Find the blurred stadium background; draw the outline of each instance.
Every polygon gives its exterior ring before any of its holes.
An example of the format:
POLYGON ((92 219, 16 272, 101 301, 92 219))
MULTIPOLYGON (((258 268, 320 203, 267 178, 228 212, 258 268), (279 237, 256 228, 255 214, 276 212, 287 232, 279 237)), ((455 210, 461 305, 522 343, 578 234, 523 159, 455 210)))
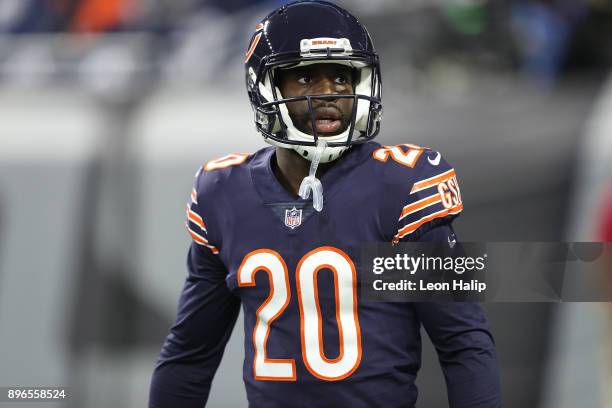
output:
MULTIPOLYGON (((146 407, 149 381, 156 358, 173 317, 186 271, 184 265, 189 239, 183 227, 184 208, 196 169, 205 161, 236 151, 254 151, 264 144, 255 132, 243 82, 242 59, 255 22, 283 2, 254 0, 0 0, 0 386, 67 385, 74 392, 66 407, 146 407)), ((458 171, 467 210, 455 225, 463 241, 612 241, 612 22, 612 1, 600 0, 349 0, 340 2, 365 22, 382 57, 385 117, 379 143, 415 143, 441 150, 458 171)), ((498 304, 486 304, 499 352, 505 408, 612 408, 612 308, 609 304, 498 304)), ((246 407, 241 372, 244 334, 238 323, 214 383, 208 407, 246 407)), ((447 407, 443 379, 432 347, 426 339, 420 380, 420 407, 447 407)))

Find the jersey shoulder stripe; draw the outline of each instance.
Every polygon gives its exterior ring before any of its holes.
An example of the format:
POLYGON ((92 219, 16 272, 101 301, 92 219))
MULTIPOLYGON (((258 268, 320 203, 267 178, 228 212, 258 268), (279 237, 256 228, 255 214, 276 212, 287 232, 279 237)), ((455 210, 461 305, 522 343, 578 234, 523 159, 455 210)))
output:
POLYGON ((187 205, 185 222, 188 232, 195 244, 208 248, 215 254, 219 254, 222 247, 222 232, 219 226, 222 222, 219 218, 224 216, 225 209, 220 207, 218 203, 223 202, 223 197, 235 195, 236 186, 243 185, 246 180, 250 180, 250 172, 248 164, 255 157, 257 153, 231 153, 207 162, 199 168, 195 175, 195 182, 190 194, 189 201, 187 205))
POLYGON ((463 205, 456 172, 442 157, 440 153, 426 148, 419 156, 419 160, 414 163, 406 189, 408 193, 398 218, 398 228, 392 242, 397 242, 401 240, 409 240, 424 233, 438 224, 452 221, 463 209, 463 205))
POLYGON ((413 186, 410 193, 415 193, 438 185, 442 181, 449 179, 451 177, 456 176, 454 169, 450 169, 442 173, 417 182, 413 186))
POLYGON ((213 254, 219 254, 219 248, 216 246, 210 243, 208 236, 208 230, 202 214, 202 208, 201 197, 198 197, 198 182, 203 173, 203 165, 196 174, 195 187, 192 188, 189 201, 186 207, 186 214, 185 225, 188 232, 194 243, 200 246, 208 248, 213 254))

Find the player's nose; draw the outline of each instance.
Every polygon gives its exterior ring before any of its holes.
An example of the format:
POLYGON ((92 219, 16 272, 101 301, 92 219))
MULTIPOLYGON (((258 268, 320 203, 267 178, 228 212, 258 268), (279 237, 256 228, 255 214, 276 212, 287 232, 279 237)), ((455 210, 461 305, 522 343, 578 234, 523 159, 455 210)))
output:
POLYGON ((317 82, 315 92, 320 95, 333 94, 337 93, 334 79, 326 76, 322 76, 317 82))

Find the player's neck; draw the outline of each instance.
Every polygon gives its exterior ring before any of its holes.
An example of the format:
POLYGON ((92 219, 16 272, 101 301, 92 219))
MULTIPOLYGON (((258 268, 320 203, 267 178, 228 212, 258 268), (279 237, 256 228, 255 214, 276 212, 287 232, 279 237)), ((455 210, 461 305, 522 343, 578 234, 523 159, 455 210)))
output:
MULTIPOLYGON (((305 159, 292 149, 276 147, 276 159, 272 164, 272 168, 276 177, 284 188, 294 196, 298 196, 299 188, 303 179, 308 176, 310 168, 311 162, 305 159)), ((318 179, 333 166, 334 162, 322 163, 318 166, 316 175, 318 179)))

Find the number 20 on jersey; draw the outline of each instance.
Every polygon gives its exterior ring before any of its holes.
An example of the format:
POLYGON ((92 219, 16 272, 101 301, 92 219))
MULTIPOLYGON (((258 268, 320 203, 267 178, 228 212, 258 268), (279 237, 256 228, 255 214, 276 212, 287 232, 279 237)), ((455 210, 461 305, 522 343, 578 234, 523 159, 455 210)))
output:
MULTIPOLYGON (((362 353, 360 327, 357 313, 356 270, 354 264, 347 254, 336 248, 327 246, 318 248, 305 254, 298 263, 295 273, 296 288, 300 314, 300 331, 302 355, 307 370, 314 376, 322 380, 333 381, 344 379, 352 374, 360 364, 362 353), (323 345, 322 320, 317 291, 317 273, 324 268, 332 271, 335 285, 336 317, 340 342, 339 355, 332 359, 325 357, 323 345)), ((289 272, 285 262, 279 253, 268 249, 260 249, 247 254, 238 270, 238 285, 242 287, 255 286, 255 273, 262 271, 268 274, 270 292, 267 298, 258 309, 256 322, 252 335, 254 350, 253 369, 255 380, 296 381, 295 359, 271 359, 266 356, 266 344, 271 328, 271 323, 281 315, 291 300, 291 291, 289 285, 289 272)))

